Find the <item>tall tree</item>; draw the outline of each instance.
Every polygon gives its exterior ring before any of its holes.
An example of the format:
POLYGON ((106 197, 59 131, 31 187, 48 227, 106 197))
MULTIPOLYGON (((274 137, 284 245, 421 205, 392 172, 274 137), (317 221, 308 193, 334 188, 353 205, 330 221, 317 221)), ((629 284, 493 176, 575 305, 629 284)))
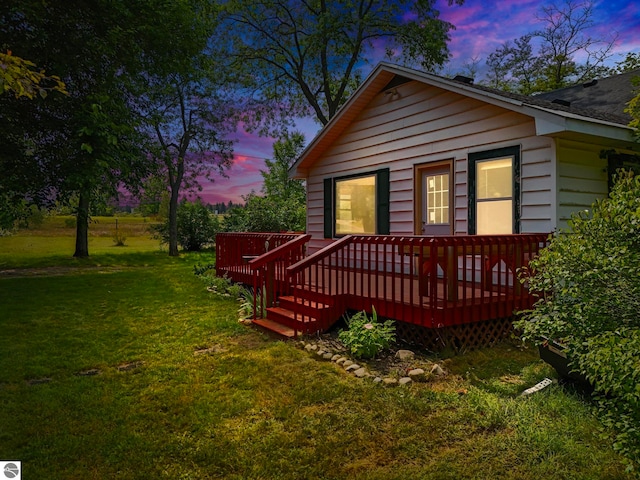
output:
POLYGON ((177 214, 181 192, 185 190, 201 189, 199 182, 203 177, 213 182, 213 174, 225 175, 225 170, 231 166, 233 155, 233 142, 228 138, 235 129, 235 107, 237 103, 232 90, 226 87, 227 80, 219 61, 220 56, 210 39, 217 27, 218 9, 215 5, 195 1, 191 10, 177 11, 174 22, 178 22, 181 40, 179 44, 168 45, 164 69, 155 75, 150 75, 139 96, 138 105, 146 130, 153 143, 150 153, 169 192, 168 235, 169 255, 178 256, 178 237, 177 214))
MULTIPOLYGON (((227 43, 234 68, 247 89, 251 89, 255 103, 248 106, 250 114, 244 119, 252 124, 268 125, 272 122, 284 122, 294 116, 314 116, 323 126, 331 119, 361 81, 361 68, 381 44, 385 44, 387 56, 396 60, 420 65, 423 69, 432 70, 442 65, 448 58, 447 42, 453 25, 440 19, 435 0, 399 0, 392 2, 381 2, 373 0, 261 0, 253 2, 231 0, 226 3, 227 43)), ((455 0, 458 5, 464 0, 455 0)))
POLYGON ((273 159, 264 161, 268 170, 260 171, 264 181, 262 192, 265 196, 260 196, 253 192, 244 197, 245 203, 244 207, 231 207, 225 219, 224 226, 227 231, 304 231, 306 222, 306 191, 303 181, 289 178, 288 170, 300 155, 304 147, 304 137, 299 131, 284 135, 273 144, 273 159))
POLYGON ((75 257, 88 256, 88 223, 91 199, 97 195, 116 194, 120 182, 134 190, 147 173, 148 162, 143 154, 144 138, 140 134, 138 120, 132 108, 134 85, 146 78, 142 74, 161 67, 160 56, 166 56, 166 48, 170 41, 156 42, 161 35, 179 44, 180 38, 171 27, 173 9, 187 2, 166 2, 159 0, 69 0, 65 2, 43 2, 39 0, 8 0, 0 13, 0 50, 13 50, 16 54, 57 75, 66 85, 69 96, 51 96, 51 101, 36 99, 28 103, 4 94, 0 99, 0 169, 9 174, 0 178, 0 185, 42 202, 77 198, 77 225, 75 257))
POLYGON ((557 89, 573 84, 583 82, 609 73, 609 69, 604 66, 605 60, 610 57, 616 38, 602 39, 593 37, 588 33, 593 25, 593 1, 565 0, 561 3, 541 7, 537 20, 542 24, 542 28, 526 34, 512 42, 508 41, 489 55, 487 62, 490 72, 488 80, 492 86, 526 94, 557 89), (580 54, 586 59, 579 63, 577 59, 580 54))
POLYGON ((265 164, 268 170, 260 172, 263 178, 263 185, 262 192, 268 197, 292 201, 304 205, 306 200, 306 191, 305 186, 302 180, 293 179, 289 177, 289 170, 293 164, 298 158, 304 149, 305 141, 304 135, 298 131, 284 136, 276 141, 273 146, 273 160, 266 159, 265 164))

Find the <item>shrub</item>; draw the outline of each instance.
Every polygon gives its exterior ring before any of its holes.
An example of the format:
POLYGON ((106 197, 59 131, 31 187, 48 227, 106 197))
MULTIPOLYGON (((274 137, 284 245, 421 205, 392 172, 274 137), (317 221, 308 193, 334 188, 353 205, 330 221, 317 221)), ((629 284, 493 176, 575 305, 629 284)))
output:
MULTIPOLYGON (((640 362, 638 355, 640 351, 640 328, 622 328, 615 331, 604 332, 587 340, 583 354, 576 356, 576 366, 592 384, 600 386, 595 393, 595 400, 598 407, 600 421, 612 430, 617 432, 614 437, 614 448, 625 456, 629 462, 629 471, 640 466, 640 362)), ((638 477, 640 472, 635 471, 638 477)))
POLYGON ((524 312, 524 320, 518 324, 522 328, 525 338, 532 339, 542 336, 563 340, 569 347, 579 348, 585 340, 601 333, 624 327, 640 328, 640 283, 638 277, 640 262, 640 178, 628 173, 621 173, 618 177, 610 196, 593 204, 591 212, 582 212, 573 216, 569 224, 570 230, 552 238, 549 246, 535 259, 530 262, 529 269, 521 272, 521 280, 529 283, 529 288, 535 292, 542 292, 532 311, 524 312))
MULTIPOLYGON (((216 216, 212 216, 204 204, 199 200, 195 202, 191 202, 184 200, 178 205, 177 216, 178 244, 186 251, 199 251, 205 246, 213 242, 216 234, 220 229, 219 221, 216 216)), ((167 218, 165 222, 153 228, 163 243, 169 243, 169 222, 167 218)))
POLYGON ((395 329, 393 320, 388 320, 383 323, 378 323, 377 314, 374 307, 373 312, 370 318, 364 310, 357 313, 347 320, 348 328, 339 332, 339 340, 350 350, 351 354, 358 358, 373 358, 380 352, 385 349, 389 348, 390 344, 395 341, 395 329))
POLYGON ((569 224, 570 229, 552 238, 549 246, 521 272, 521 281, 529 283, 529 290, 542 293, 532 310, 523 313, 523 319, 515 324, 522 331, 525 339, 536 340, 540 337, 558 339, 567 345, 573 367, 587 377, 594 387, 602 417, 617 430, 614 446, 629 458, 631 468, 640 461, 640 418, 637 412, 639 389, 638 357, 640 351, 640 283, 637 278, 640 267, 640 177, 621 171, 608 198, 593 203, 591 212, 582 212, 573 216, 569 224), (635 405, 635 413, 629 409, 635 405))
POLYGON ((264 197, 253 194, 244 197, 246 204, 242 207, 235 207, 228 211, 224 220, 224 231, 241 232, 245 231, 253 232, 304 231, 306 219, 306 205, 294 199, 283 199, 264 197))

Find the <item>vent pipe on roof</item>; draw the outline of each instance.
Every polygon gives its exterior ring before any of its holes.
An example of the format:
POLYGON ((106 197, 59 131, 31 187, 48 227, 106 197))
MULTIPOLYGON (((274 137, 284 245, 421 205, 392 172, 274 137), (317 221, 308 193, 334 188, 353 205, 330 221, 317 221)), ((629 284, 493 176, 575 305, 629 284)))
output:
POLYGON ((456 75, 453 80, 456 81, 458 81, 467 84, 473 84, 474 80, 473 78, 464 76, 462 75, 456 75))
POLYGON ((583 88, 587 88, 595 85, 599 82, 598 81, 597 79, 594 79, 591 81, 583 84, 583 88))
POLYGON ((566 100, 560 99, 555 99, 550 103, 553 103, 567 107, 570 107, 571 103, 571 102, 566 100))

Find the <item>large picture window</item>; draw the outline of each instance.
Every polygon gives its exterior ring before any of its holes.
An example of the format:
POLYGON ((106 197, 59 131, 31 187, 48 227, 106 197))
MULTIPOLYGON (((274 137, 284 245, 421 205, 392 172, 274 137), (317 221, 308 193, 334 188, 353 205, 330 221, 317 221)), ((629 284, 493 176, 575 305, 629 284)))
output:
POLYGON ((336 210, 335 231, 336 235, 357 234, 376 234, 376 175, 360 177, 335 181, 335 200, 336 210))
POLYGON ((368 235, 379 234, 389 234, 389 169, 382 169, 371 172, 344 177, 324 179, 324 238, 354 234, 368 235))
POLYGON ((504 234, 519 233, 519 173, 520 155, 518 146, 509 148, 469 154, 469 234, 504 234))

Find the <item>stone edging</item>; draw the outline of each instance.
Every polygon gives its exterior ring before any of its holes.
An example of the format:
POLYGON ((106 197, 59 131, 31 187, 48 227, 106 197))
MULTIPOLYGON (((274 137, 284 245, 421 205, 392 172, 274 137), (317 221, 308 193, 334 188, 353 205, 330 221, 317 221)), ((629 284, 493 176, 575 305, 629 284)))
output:
MULTIPOLYGON (((323 342, 315 343, 303 340, 299 340, 298 345, 317 359, 332 362, 340 366, 347 372, 358 378, 364 378, 371 379, 375 383, 392 386, 393 385, 406 385, 416 382, 426 382, 435 377, 441 377, 447 374, 438 363, 432 363, 428 373, 422 368, 407 368, 403 375, 394 376, 389 374, 383 374, 369 371, 366 365, 362 366, 349 358, 345 353, 344 347, 333 345, 327 345, 327 342, 323 342)), ((414 352, 407 350, 398 350, 394 358, 398 359, 402 362, 414 360, 415 356, 414 352)))

